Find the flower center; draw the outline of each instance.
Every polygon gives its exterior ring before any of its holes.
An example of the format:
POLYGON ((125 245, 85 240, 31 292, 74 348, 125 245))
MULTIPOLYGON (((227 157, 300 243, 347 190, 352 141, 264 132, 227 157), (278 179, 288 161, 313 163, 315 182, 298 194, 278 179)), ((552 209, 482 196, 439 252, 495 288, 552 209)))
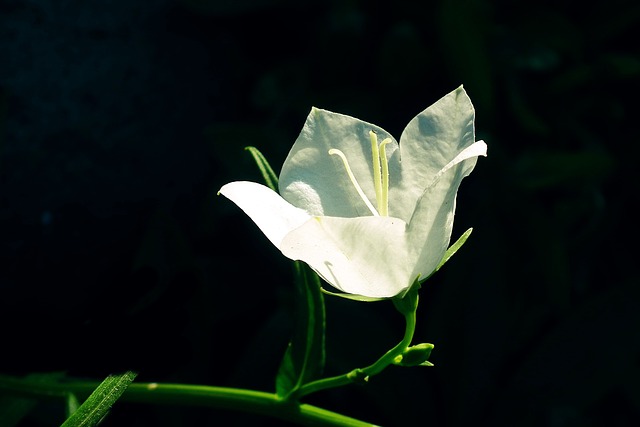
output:
POLYGON ((388 216, 388 201, 389 179, 388 161, 386 155, 386 145, 392 141, 388 137, 378 144, 377 135, 372 129, 369 133, 371 143, 374 186, 376 198, 377 210, 366 196, 358 182, 349 165, 347 158, 341 150, 332 148, 327 153, 331 155, 336 155, 340 157, 342 161, 350 181, 365 204, 374 216, 388 216))

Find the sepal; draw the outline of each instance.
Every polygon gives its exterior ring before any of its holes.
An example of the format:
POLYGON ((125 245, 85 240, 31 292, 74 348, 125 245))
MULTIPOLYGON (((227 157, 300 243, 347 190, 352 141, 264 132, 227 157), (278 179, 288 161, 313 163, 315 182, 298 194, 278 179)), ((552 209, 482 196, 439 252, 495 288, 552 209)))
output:
POLYGON ((393 303, 395 307, 399 312, 405 316, 415 313, 417 309, 419 297, 418 292, 421 287, 421 283, 418 276, 414 281, 410 288, 401 296, 396 297, 392 299, 393 303))
POLYGON ((438 271, 464 244, 472 232, 474 228, 470 228, 464 232, 456 242, 447 249, 442 259, 437 267, 435 271, 438 271))
POLYGON ((371 297, 360 295, 355 294, 343 293, 332 292, 325 289, 321 287, 320 289, 322 293, 329 295, 338 297, 351 300, 365 302, 370 302, 381 301, 389 298, 375 297, 371 297))
POLYGON ((474 228, 468 228, 458 239, 458 240, 447 249, 442 259, 436 268, 429 276, 419 281, 423 283, 434 274, 464 245, 468 238, 471 234, 474 228))

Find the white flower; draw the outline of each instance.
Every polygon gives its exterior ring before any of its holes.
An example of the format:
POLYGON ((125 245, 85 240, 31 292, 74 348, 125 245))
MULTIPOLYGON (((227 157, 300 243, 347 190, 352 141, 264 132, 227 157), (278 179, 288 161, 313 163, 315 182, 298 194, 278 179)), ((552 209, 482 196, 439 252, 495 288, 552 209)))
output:
POLYGON ((329 284, 346 293, 371 298, 401 297, 418 278, 424 279, 436 270, 450 243, 458 188, 461 182, 473 169, 479 156, 486 156, 486 143, 474 140, 474 109, 462 85, 412 119, 402 133, 399 145, 392 136, 379 127, 352 117, 316 108, 312 109, 301 132, 284 163, 279 179, 279 194, 260 184, 243 181, 228 183, 219 192, 239 206, 257 225, 275 246, 288 258, 305 262, 329 284))

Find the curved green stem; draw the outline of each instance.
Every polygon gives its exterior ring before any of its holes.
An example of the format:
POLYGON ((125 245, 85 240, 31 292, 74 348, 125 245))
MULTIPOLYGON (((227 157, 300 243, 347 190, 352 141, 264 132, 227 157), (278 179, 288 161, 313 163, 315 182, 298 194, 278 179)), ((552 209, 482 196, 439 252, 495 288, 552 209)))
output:
POLYGON ((298 398, 325 389, 337 387, 360 381, 367 381, 370 376, 378 374, 392 363, 396 357, 402 354, 410 345, 414 334, 416 323, 416 311, 415 310, 407 310, 403 312, 406 324, 404 337, 398 344, 388 351, 374 363, 368 367, 355 369, 348 373, 341 375, 322 379, 310 382, 301 387, 297 392, 296 397, 298 398))
MULTIPOLYGON (((121 401, 157 404, 169 404, 227 409, 274 417, 307 426, 337 426, 370 427, 374 425, 308 404, 285 403, 274 394, 265 392, 243 389, 197 385, 160 383, 132 383, 121 396, 121 401)), ((5 394, 33 397, 63 398, 72 393, 79 398, 86 398, 98 386, 100 382, 45 382, 0 375, 0 395, 5 394)))

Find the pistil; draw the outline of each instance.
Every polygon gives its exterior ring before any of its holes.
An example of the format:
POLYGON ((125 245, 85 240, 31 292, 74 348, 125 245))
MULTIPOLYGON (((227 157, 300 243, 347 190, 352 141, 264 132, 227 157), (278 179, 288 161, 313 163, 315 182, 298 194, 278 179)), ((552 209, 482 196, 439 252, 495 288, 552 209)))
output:
POLYGON ((392 141, 391 138, 387 138, 378 144, 377 135, 373 130, 369 132, 372 154, 373 177, 377 209, 373 205, 364 193, 350 167, 347 159, 345 155, 342 151, 332 148, 327 153, 331 155, 338 155, 341 159, 351 182, 360 197, 374 216, 388 216, 389 169, 388 168, 388 162, 386 154, 386 145, 392 141))
POLYGON ((331 149, 328 152, 328 154, 333 155, 338 155, 341 159, 345 168, 349 178, 352 184, 363 201, 368 208, 374 216, 380 216, 380 215, 372 204, 368 199, 364 192, 358 183, 355 177, 343 152, 337 149, 331 149))

